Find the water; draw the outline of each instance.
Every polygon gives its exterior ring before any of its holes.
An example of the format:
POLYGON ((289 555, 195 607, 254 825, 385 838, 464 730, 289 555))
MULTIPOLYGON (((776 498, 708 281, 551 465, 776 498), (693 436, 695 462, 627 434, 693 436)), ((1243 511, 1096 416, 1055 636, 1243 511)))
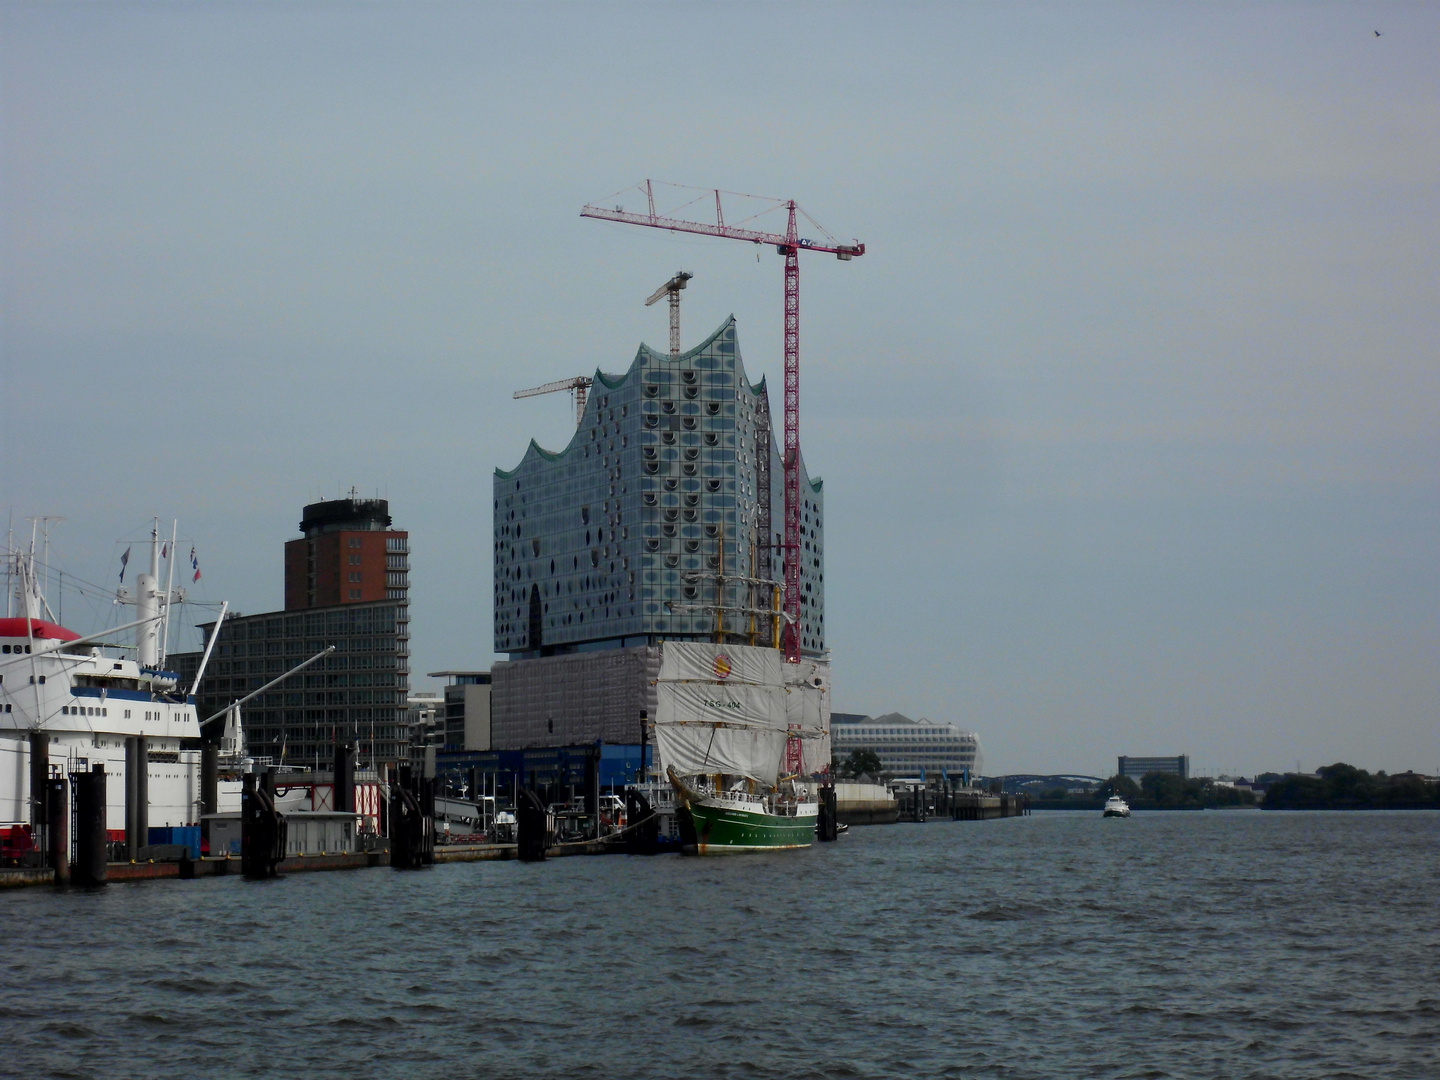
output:
POLYGON ((710 860, 614 857, 444 866, 410 874, 384 870, 299 875, 269 884, 226 879, 110 886, 94 893, 29 889, 0 896, 7 941, 0 991, 0 1074, 67 1077, 554 1077, 1366 1077, 1440 1077, 1440 814, 1280 813, 1138 813, 1128 821, 1103 821, 1098 814, 1049 813, 1018 820, 863 828, 809 852, 710 860))

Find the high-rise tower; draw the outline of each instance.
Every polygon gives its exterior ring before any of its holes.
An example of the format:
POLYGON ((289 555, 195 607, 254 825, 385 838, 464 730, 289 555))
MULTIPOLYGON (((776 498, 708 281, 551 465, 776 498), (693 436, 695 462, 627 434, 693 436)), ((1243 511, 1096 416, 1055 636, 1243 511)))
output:
POLYGON ((305 506, 299 527, 303 536, 285 544, 285 609, 291 610, 384 600, 408 602, 408 532, 392 530, 387 500, 350 498, 315 503, 305 506))

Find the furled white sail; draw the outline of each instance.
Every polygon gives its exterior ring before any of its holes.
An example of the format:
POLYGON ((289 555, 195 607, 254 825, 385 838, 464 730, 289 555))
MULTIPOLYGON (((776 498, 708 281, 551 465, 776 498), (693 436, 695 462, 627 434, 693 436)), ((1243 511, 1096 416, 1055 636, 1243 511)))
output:
POLYGON ((831 764, 830 679, 829 665, 820 661, 805 659, 796 664, 784 664, 787 729, 800 735, 803 765, 802 772, 806 775, 822 772, 831 764))
POLYGON ((725 723, 738 726, 785 729, 786 689, 780 686, 661 681, 657 685, 657 725, 681 722, 725 723))
POLYGON ((659 678, 662 682, 685 681, 712 682, 727 684, 744 683, 768 686, 780 685, 784 682, 782 653, 774 649, 746 646, 728 646, 699 642, 667 642, 664 647, 659 678))
POLYGON ((719 773, 748 777, 772 786, 776 781, 783 758, 786 742, 786 733, 772 728, 752 727, 733 727, 708 723, 681 723, 657 724, 655 731, 658 754, 663 767, 672 768, 683 777, 719 773))

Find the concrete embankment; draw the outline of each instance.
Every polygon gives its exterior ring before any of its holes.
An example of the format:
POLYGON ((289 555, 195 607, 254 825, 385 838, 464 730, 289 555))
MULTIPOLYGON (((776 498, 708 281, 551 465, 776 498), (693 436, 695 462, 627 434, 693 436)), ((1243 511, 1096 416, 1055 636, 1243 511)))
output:
POLYGON ((849 826, 891 824, 898 822, 899 809, 897 801, 887 787, 877 784, 837 782, 835 786, 836 798, 836 815, 839 823, 849 826))
MULTIPOLYGON (((164 879, 187 880, 203 877, 240 875, 242 871, 240 857, 219 856, 175 861, 113 862, 106 865, 106 883, 164 879)), ((303 855, 285 859, 276 868, 279 877, 296 873, 362 869, 391 864, 388 851, 303 855)), ((518 853, 516 844, 473 844, 436 847, 435 863, 467 862, 515 859, 518 853)), ((55 879, 54 870, 47 868, 0 868, 0 888, 51 885, 55 879)), ((551 855, 596 853, 588 850, 567 850, 552 850, 551 855)))

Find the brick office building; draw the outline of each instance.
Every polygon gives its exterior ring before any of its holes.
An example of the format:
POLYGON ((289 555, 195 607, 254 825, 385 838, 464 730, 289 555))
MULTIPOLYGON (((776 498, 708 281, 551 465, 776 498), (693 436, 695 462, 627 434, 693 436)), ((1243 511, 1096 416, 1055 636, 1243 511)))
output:
MULTIPOLYGON (((362 765, 377 766, 408 759, 410 738, 405 719, 409 679, 408 533, 392 529, 387 501, 348 498, 305 506, 300 526, 302 537, 285 544, 285 611, 231 617, 221 625, 214 653, 196 697, 206 717, 333 644, 337 651, 247 704, 243 714, 250 754, 280 762, 324 765, 337 738, 356 742, 362 765)), ((187 679, 192 679, 202 653, 172 654, 171 663, 187 679)), ((200 627, 208 642, 214 623, 200 627)))
POLYGON ((285 543, 285 610, 291 611, 349 603, 394 600, 405 602, 408 596, 408 532, 392 529, 387 500, 366 500, 350 498, 306 505, 300 524, 302 537, 285 543))

